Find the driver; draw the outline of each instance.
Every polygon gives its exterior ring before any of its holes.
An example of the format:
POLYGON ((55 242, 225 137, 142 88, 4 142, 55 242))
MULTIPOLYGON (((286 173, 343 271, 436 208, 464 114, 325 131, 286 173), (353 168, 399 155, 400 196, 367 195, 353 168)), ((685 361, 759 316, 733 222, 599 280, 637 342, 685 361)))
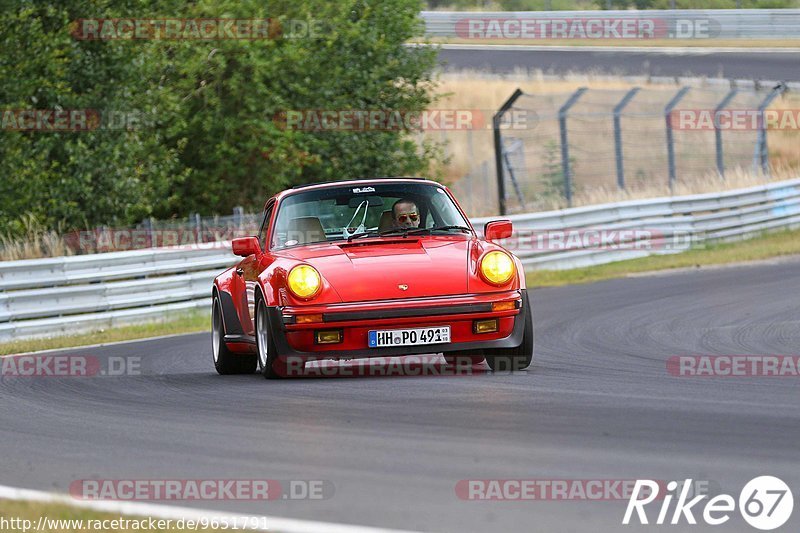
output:
POLYGON ((419 212, 416 205, 413 201, 406 199, 400 199, 392 206, 392 216, 394 227, 400 229, 410 229, 419 227, 420 219, 419 212))

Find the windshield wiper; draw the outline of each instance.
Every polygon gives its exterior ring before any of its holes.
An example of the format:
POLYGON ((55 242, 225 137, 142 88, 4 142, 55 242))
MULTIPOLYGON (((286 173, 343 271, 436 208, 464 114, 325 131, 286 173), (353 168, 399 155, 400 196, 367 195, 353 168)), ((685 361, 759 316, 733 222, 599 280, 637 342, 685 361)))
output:
POLYGON ((407 230, 404 234, 405 235, 419 234, 424 232, 431 233, 434 231, 442 231, 455 230, 466 231, 467 233, 471 233, 471 231, 468 227, 457 225, 447 225, 445 226, 434 227, 426 228, 412 228, 407 230))
POLYGON ((457 225, 447 225, 445 226, 436 227, 428 228, 432 231, 441 230, 459 230, 468 233, 472 233, 471 229, 465 226, 457 225))
POLYGON ((368 232, 356 233, 352 235, 351 235, 347 238, 347 242, 350 242, 355 239, 367 236, 376 236, 380 235, 376 233, 371 231, 366 231, 368 232))
POLYGON ((469 233, 472 231, 466 226, 454 225, 446 225, 448 226, 443 226, 427 228, 397 228, 384 231, 379 233, 379 236, 389 235, 395 233, 402 233, 403 237, 410 235, 425 233, 431 233, 438 230, 455 230, 455 229, 469 233))
POLYGON ((396 228, 392 229, 386 230, 378 233, 379 236, 384 236, 396 233, 402 233, 404 237, 406 235, 407 235, 409 229, 414 229, 412 228, 396 228))

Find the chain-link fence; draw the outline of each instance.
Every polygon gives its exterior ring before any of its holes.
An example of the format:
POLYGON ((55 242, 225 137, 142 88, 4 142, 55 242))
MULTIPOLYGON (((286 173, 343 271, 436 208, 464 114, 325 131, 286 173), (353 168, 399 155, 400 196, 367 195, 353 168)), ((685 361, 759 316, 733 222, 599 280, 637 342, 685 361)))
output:
MULTIPOLYGON (((663 89, 598 90, 583 88, 567 94, 529 94, 517 91, 495 120, 500 132, 495 138, 496 161, 491 162, 491 172, 487 172, 486 162, 475 165, 469 173, 451 187, 469 213, 474 215, 525 212, 596 202, 605 194, 622 191, 635 197, 671 193, 677 185, 710 178, 724 180, 727 173, 740 169, 761 174, 770 173, 767 147, 771 121, 782 124, 780 117, 764 118, 764 112, 786 89, 780 85, 770 88, 682 87, 663 89)), ((797 116, 794 109, 781 109, 792 118, 797 116)))

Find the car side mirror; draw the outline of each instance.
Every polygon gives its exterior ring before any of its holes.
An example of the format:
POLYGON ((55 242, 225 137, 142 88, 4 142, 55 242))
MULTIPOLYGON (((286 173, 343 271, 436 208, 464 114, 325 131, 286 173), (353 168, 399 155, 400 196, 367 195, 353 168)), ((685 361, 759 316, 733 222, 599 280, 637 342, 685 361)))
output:
POLYGON ((512 222, 508 220, 499 220, 486 223, 484 230, 484 235, 486 240, 491 241, 499 240, 511 237, 512 235, 512 222))
POLYGON ((261 252, 259 241, 256 237, 251 236, 247 237, 243 237, 232 239, 232 250, 235 255, 245 257, 255 254, 260 254, 261 252))

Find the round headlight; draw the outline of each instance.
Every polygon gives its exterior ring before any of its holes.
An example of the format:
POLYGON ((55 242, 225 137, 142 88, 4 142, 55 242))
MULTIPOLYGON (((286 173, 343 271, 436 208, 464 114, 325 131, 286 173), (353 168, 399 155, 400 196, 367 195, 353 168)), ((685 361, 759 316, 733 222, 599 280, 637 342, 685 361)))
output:
POLYGON ((515 269, 514 262, 508 254, 498 251, 493 251, 486 254, 482 259, 480 265, 480 271, 486 281, 495 285, 502 285, 508 282, 512 278, 515 273, 515 269))
POLYGON ((319 291, 321 287, 321 279, 319 274, 316 269, 308 265, 298 265, 290 270, 287 281, 288 287, 293 294, 300 298, 307 299, 316 295, 319 291))

